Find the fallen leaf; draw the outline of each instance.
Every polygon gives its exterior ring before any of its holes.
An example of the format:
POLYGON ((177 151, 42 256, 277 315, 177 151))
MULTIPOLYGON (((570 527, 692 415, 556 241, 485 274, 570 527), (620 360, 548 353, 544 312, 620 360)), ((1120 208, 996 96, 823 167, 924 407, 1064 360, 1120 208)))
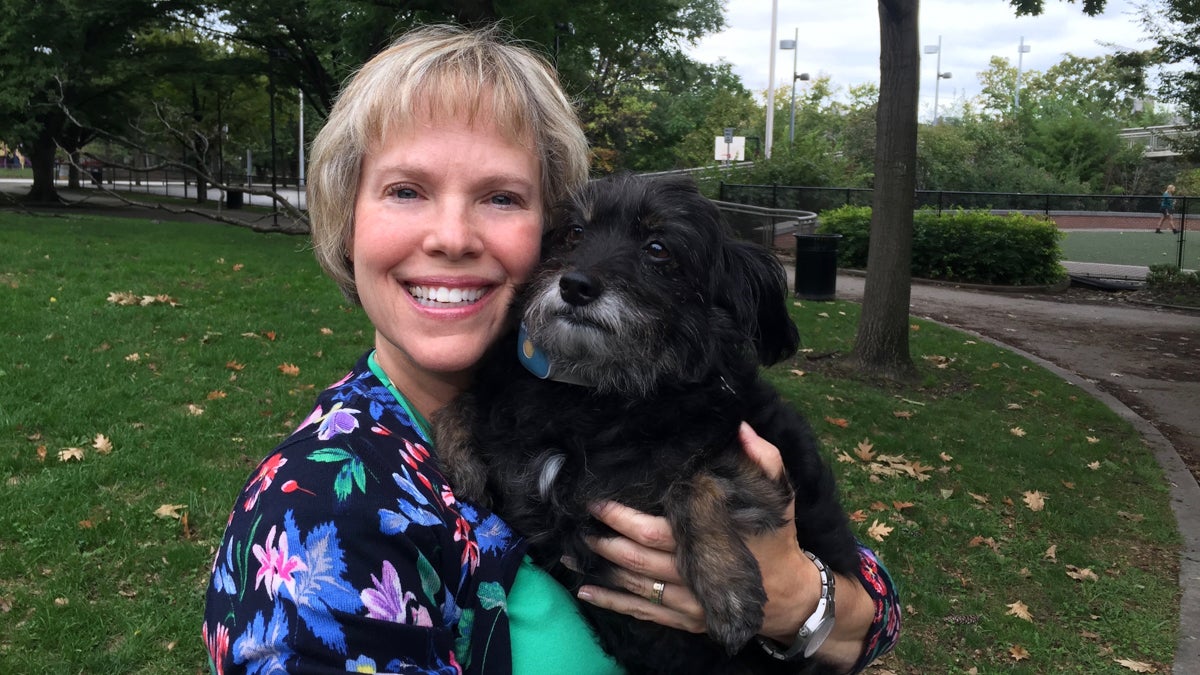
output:
POLYGON ((225 367, 226 369, 234 371, 242 371, 246 367, 242 364, 234 360, 226 362, 225 367))
POLYGON ((880 512, 888 510, 888 506, 882 502, 876 501, 871 504, 869 508, 874 511, 880 512))
POLYGON ((139 297, 130 292, 110 292, 106 300, 110 303, 120 305, 135 305, 139 303, 140 299, 139 297))
POLYGON ((332 335, 333 333, 332 329, 331 329, 327 327, 323 327, 319 329, 322 335, 332 335))
POLYGON ((69 605, 69 600, 64 597, 57 597, 52 601, 56 607, 64 607, 69 605))
POLYGON ((805 371, 796 369, 793 369, 788 372, 798 377, 803 377, 807 374, 806 373, 805 371))
POLYGON ((70 447, 59 451, 57 455, 60 462, 64 462, 72 460, 78 461, 82 461, 84 453, 83 448, 74 447, 70 447))
POLYGON ((871 462, 875 457, 875 453, 873 450, 873 444, 865 437, 863 440, 858 443, 855 449, 855 453, 863 462, 871 462))
POLYGON ((948 499, 953 496, 955 490, 951 489, 941 489, 940 494, 943 499, 948 499))
POLYGON ((953 457, 945 452, 940 452, 939 457, 942 461, 947 462, 953 461, 953 457))
POLYGON ((1011 434, 1018 437, 1022 437, 1026 436, 1026 432, 1020 427, 1014 427, 1009 430, 1011 434))
POLYGON ((1033 621, 1027 605, 1019 600, 1005 606, 1010 607, 1006 615, 1011 615, 1024 620, 1031 622, 1033 621))
POLYGON ((293 364, 286 362, 278 366, 278 370, 285 375, 295 377, 299 375, 300 371, 299 367, 293 364))
POLYGON ((1044 510, 1044 502, 1047 497, 1038 491, 1028 491, 1023 494, 1023 500, 1031 511, 1037 512, 1044 510))
POLYGON ((45 445, 41 445, 37 447, 36 452, 39 461, 44 462, 48 453, 47 449, 45 445))
POLYGON ((1145 518, 1144 514, 1139 514, 1126 512, 1122 510, 1117 510, 1117 515, 1125 519, 1129 520, 1133 522, 1142 522, 1145 518))
POLYGON ((182 517, 180 511, 187 508, 187 504, 163 504, 154 511, 154 515, 160 518, 167 518, 178 519, 182 517))
POLYGON ((826 312, 822 312, 817 314, 817 316, 824 318, 829 318, 829 314, 826 312))
POLYGON ((919 331, 920 329, 920 325, 918 324, 911 324, 909 328, 913 331, 919 331))
POLYGON ((241 263, 237 263, 232 266, 232 270, 236 272, 241 271, 244 267, 245 266, 241 263))
POLYGON ((189 403, 187 406, 188 415, 197 416, 203 415, 205 411, 202 407, 189 403))
POLYGON ((1086 436, 1086 441, 1090 444, 1095 444, 1100 442, 1100 439, 1096 437, 1090 436, 1086 436))
POLYGON ((226 398, 227 394, 220 390, 215 390, 207 393, 206 399, 210 401, 215 400, 222 399, 226 398))
POLYGON ((113 448, 111 440, 103 434, 97 434, 94 439, 92 446, 95 450, 101 454, 108 454, 112 452, 113 448))
POLYGON ((915 506, 915 504, 911 502, 897 501, 893 500, 893 506, 897 511, 901 511, 908 508, 915 506))
POLYGON ((897 418, 904 419, 911 419, 914 414, 912 411, 902 410, 893 411, 893 416, 897 418))
POLYGON ((127 355, 124 359, 125 361, 130 362, 137 362, 140 360, 140 356, 137 352, 127 355))
POLYGON ((276 331, 265 331, 262 336, 266 337, 269 341, 275 341, 276 337, 276 331))
POLYGON ((1056 544, 1050 546, 1043 554, 1043 559, 1049 560, 1053 562, 1057 562, 1056 554, 1057 546, 1056 544))
POLYGON ((840 463, 856 463, 856 460, 847 453, 845 451, 841 451, 836 457, 836 461, 840 463))
POLYGON ((989 503, 989 499, 986 495, 982 495, 974 493, 968 491, 968 493, 976 502, 980 503, 985 504, 989 503))
POLYGON ((1070 481, 1063 480, 1060 481, 1063 486, 1069 490, 1074 490, 1076 486, 1074 482, 1070 481))
POLYGON ((1134 672, 1145 673, 1153 673, 1158 671, 1150 664, 1144 662, 1134 661, 1127 659, 1114 659, 1115 662, 1134 672))
POLYGON ((1066 574, 1071 578, 1080 581, 1099 581, 1098 576, 1089 568, 1079 568, 1073 565, 1066 565, 1066 574))
POLYGON ((1009 648, 1009 653, 1013 660, 1018 661, 1026 659, 1030 657, 1029 651, 1019 645, 1015 645, 1009 648))
POLYGON ((1093 470, 1098 470, 1100 467, 1100 461, 1094 461, 1086 465, 1088 469, 1093 470))
POLYGON ((881 542, 895 529, 875 520, 868 529, 868 536, 877 541, 881 542))
POLYGON ((859 523, 863 522, 867 519, 867 515, 862 509, 858 509, 848 515, 850 521, 859 523))

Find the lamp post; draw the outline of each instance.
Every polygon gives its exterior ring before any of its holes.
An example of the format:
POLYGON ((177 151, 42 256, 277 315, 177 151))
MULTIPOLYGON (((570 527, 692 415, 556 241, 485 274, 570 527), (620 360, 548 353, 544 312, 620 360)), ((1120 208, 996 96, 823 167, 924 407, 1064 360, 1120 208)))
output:
POLYGON ((935 82, 935 97, 933 111, 933 125, 939 124, 939 113, 938 115, 940 79, 950 79, 952 75, 950 72, 942 72, 940 69, 940 61, 942 36, 939 35, 937 45, 926 45, 924 48, 924 53, 937 55, 935 70, 936 75, 935 82))
POLYGON ((772 8, 770 32, 770 43, 769 74, 766 107, 764 158, 770 160, 773 140, 774 122, 774 113, 773 102, 775 85, 776 35, 778 8, 778 0, 772 0, 772 8))
POLYGON ((1021 83, 1021 77, 1023 61, 1023 54, 1031 51, 1031 46, 1024 43, 1024 37, 1021 35, 1018 51, 1018 64, 1014 97, 1014 112, 1019 110, 1019 95, 1021 83))
POLYGON ((797 74, 798 42, 798 27, 795 30, 795 38, 792 40, 781 40, 778 47, 782 50, 793 50, 793 68, 791 90, 791 100, 789 130, 789 145, 794 144, 795 114, 796 86, 796 81, 809 81, 809 73, 801 73, 797 74))

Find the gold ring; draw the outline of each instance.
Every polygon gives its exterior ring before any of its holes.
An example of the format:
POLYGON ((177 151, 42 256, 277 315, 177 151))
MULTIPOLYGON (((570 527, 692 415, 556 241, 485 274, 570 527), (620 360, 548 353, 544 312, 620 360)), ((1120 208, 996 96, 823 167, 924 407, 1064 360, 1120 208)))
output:
POLYGON ((666 584, 661 581, 654 581, 652 588, 652 596, 650 597, 650 601, 657 605, 662 605, 666 584))

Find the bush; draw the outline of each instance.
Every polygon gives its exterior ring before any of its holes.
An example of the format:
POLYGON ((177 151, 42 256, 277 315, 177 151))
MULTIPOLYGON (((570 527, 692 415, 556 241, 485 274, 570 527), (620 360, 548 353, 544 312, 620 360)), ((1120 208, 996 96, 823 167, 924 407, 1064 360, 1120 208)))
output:
POLYGON ((1192 306, 1200 306, 1200 273, 1194 272, 1182 271, 1173 265, 1167 264, 1157 264, 1150 266, 1145 288, 1146 293, 1159 302, 1192 306))
MULTIPOLYGON (((973 283, 1020 286, 1052 284, 1063 279, 1066 274, 1060 263, 1062 254, 1059 244, 1062 235, 1053 223, 1042 219, 1018 214, 1001 216, 982 211, 937 212, 923 209, 915 214, 912 248, 912 273, 914 277, 973 283)), ((843 207, 821 214, 819 232, 841 234, 838 265, 853 268, 866 268, 871 212, 869 207, 843 207)))

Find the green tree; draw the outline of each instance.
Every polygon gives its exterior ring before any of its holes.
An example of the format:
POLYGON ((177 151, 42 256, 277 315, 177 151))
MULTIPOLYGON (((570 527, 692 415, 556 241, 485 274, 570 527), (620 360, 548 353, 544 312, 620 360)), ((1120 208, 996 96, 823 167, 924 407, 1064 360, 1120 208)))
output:
POLYGON ((151 3, 135 0, 6 0, 0 3, 0 38, 9 48, 0 52, 0 70, 6 74, 0 81, 0 132, 9 143, 25 147, 32 163, 34 180, 28 199, 39 202, 57 201, 54 179, 55 158, 60 148, 71 156, 95 136, 95 129, 115 125, 128 118, 130 94, 154 79, 155 74, 178 63, 174 55, 157 52, 143 39, 147 32, 199 11, 192 0, 166 0, 151 3))
POLYGON ((1156 46, 1150 54, 1124 53, 1123 57, 1136 62, 1149 62, 1158 66, 1160 84, 1157 92, 1162 100, 1174 104, 1178 114, 1194 133, 1191 137, 1182 137, 1177 142, 1177 147, 1184 152, 1190 161, 1200 161, 1200 4, 1194 0, 1158 0, 1140 6, 1142 24, 1156 46))

